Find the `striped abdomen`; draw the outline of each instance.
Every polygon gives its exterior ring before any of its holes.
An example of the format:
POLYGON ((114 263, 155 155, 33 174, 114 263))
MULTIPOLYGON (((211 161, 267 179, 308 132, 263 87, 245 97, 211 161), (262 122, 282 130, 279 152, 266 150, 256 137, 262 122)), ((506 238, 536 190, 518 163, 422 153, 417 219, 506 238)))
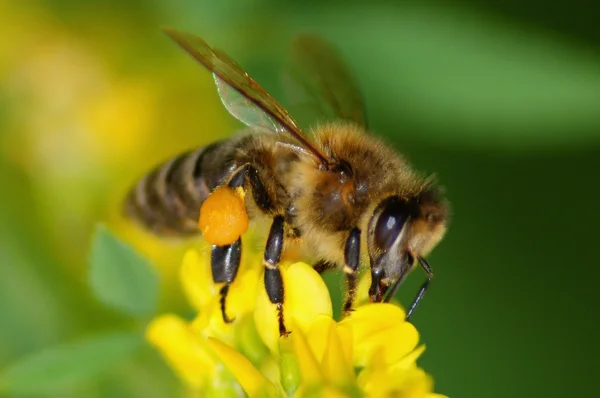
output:
POLYGON ((200 206, 209 194, 235 167, 233 156, 234 145, 228 145, 228 141, 220 141, 190 152, 184 153, 159 166, 142 178, 131 190, 126 200, 125 209, 127 215, 137 220, 147 228, 159 234, 180 235, 189 235, 199 233, 197 224, 199 215, 200 206))

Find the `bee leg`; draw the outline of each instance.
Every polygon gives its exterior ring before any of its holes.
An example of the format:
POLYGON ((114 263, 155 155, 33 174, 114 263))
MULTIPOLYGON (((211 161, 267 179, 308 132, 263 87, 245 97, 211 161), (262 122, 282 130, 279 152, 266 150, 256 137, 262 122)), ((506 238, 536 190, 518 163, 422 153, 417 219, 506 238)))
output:
POLYGON ((229 323, 233 322, 235 318, 228 318, 226 311, 226 300, 229 290, 230 285, 235 278, 241 261, 241 250, 242 248, 241 237, 237 241, 230 245, 222 246, 213 245, 211 255, 211 265, 213 280, 216 283, 225 283, 223 287, 220 290, 220 302, 223 319, 225 323, 229 323))
MULTIPOLYGON (((265 267, 264 282, 266 291, 270 301, 277 306, 279 329, 280 336, 287 336, 289 333, 286 329, 284 321, 283 306, 284 298, 284 289, 282 277, 279 266, 283 250, 284 233, 284 218, 281 214, 274 217, 267 241, 263 260, 265 267)), ((273 201, 267 191, 260 177, 258 170, 253 164, 247 163, 236 170, 233 174, 228 184, 231 188, 243 187, 246 180, 250 182, 250 188, 255 202, 260 209, 267 214, 274 211, 273 201)))
POLYGON ((357 228, 353 228, 350 232, 349 236, 346 242, 344 254, 345 260, 344 271, 347 283, 347 289, 346 296, 343 307, 343 316, 349 315, 352 309, 356 294, 357 280, 357 272, 360 260, 360 237, 361 231, 357 228))
POLYGON ((231 323, 235 320, 235 316, 234 318, 229 318, 226 311, 226 299, 229 291, 230 285, 228 281, 220 290, 219 292, 221 297, 220 298, 220 306, 222 314, 222 318, 225 323, 231 323))
POLYGON ((418 260, 421 266, 427 275, 427 280, 423 283, 414 299, 410 306, 406 316, 406 320, 408 321, 416 309, 418 305, 424 296, 426 292, 429 287, 434 275, 432 269, 426 260, 422 257, 418 257, 418 260))
POLYGON ((239 167, 233 174, 229 181, 228 185, 232 188, 243 187, 246 177, 250 184, 251 189, 254 201, 263 211, 270 211, 274 208, 272 200, 267 191, 261 179, 258 170, 250 162, 239 167))
POLYGON ((270 301, 277 305, 279 329, 280 336, 286 336, 290 333, 285 328, 283 311, 284 295, 284 289, 282 277, 279 265, 283 249, 284 231, 284 217, 277 214, 274 218, 267 241, 264 256, 264 263, 265 269, 264 278, 265 288, 270 301))

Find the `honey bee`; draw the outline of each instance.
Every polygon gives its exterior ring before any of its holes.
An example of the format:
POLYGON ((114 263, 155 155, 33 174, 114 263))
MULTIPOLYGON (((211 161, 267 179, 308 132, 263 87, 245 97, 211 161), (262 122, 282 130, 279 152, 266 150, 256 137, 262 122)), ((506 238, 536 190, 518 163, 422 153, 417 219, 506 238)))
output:
MULTIPOLYGON (((202 202, 218 187, 241 188, 247 193, 245 203, 250 220, 267 216, 271 224, 264 252, 264 283, 269 299, 277 307, 280 335, 287 335, 283 314, 284 287, 279 267, 283 252, 290 241, 298 242, 318 260, 314 269, 321 272, 333 267, 343 267, 347 285, 343 309, 345 314, 351 313, 355 297, 359 264, 369 264, 372 280, 368 294, 372 302, 388 302, 414 266, 419 263, 428 277, 407 311, 407 319, 412 315, 433 277, 433 271, 424 257, 440 242, 446 231, 449 215, 449 206, 442 189, 433 178, 418 174, 400 154, 368 131, 364 107, 355 82, 338 53, 324 40, 311 36, 300 36, 293 42, 292 55, 296 69, 295 80, 315 106, 330 119, 312 127, 308 135, 282 106, 225 53, 210 47, 201 37, 164 27, 165 33, 212 73, 219 96, 229 113, 249 128, 230 138, 179 155, 151 171, 132 188, 125 205, 128 214, 157 234, 186 235, 199 234, 198 219, 202 202)), ((220 291, 223 321, 231 322, 226 310, 226 297, 240 265, 242 245, 241 238, 229 245, 212 247, 211 262, 213 281, 223 285, 220 291)))

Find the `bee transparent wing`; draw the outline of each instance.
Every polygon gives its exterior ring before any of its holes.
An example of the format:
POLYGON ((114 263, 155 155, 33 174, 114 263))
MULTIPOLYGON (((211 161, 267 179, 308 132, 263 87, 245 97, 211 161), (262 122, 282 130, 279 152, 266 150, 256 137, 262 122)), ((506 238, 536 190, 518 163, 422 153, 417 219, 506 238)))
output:
POLYGON ((346 66, 340 55, 335 48, 322 39, 314 36, 303 35, 296 38, 292 46, 287 73, 284 77, 284 86, 291 103, 294 107, 316 119, 327 120, 348 120, 363 126, 367 124, 365 108, 363 104, 362 97, 352 75, 346 66))
POLYGON ((217 75, 213 73, 214 78, 218 93, 223 104, 230 114, 249 127, 281 133, 287 131, 283 127, 259 108, 251 101, 235 89, 230 86, 217 75))
POLYGON ((323 166, 327 167, 329 163, 327 158, 307 139, 297 123, 279 103, 254 80, 232 59, 226 54, 220 50, 211 48, 204 40, 195 35, 168 28, 163 28, 166 34, 215 75, 217 87, 222 101, 233 116, 250 126, 269 130, 275 132, 286 132, 292 135, 302 146, 316 157, 323 166), (265 116, 258 116, 261 112, 265 116))

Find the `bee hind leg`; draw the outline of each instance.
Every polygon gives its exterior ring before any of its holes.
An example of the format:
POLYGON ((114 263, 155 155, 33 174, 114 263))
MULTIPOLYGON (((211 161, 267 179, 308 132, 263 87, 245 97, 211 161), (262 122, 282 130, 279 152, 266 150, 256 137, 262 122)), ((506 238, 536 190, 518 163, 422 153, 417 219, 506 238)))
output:
POLYGON ((357 272, 360 260, 360 237, 361 231, 357 228, 353 228, 350 233, 345 245, 344 255, 345 259, 344 272, 347 284, 347 289, 343 307, 343 316, 349 315, 353 310, 352 308, 355 300, 357 284, 357 272))
POLYGON ((226 301, 230 285, 234 280, 238 271, 241 259, 241 253, 242 247, 241 238, 237 238, 239 239, 231 245, 223 246, 213 245, 211 253, 211 269, 214 283, 225 283, 220 290, 220 302, 223 320, 226 324, 233 322, 235 318, 229 318, 226 311, 226 301))
MULTIPOLYGON (((226 309, 226 303, 229 290, 231 284, 234 280, 237 274, 241 260, 241 251, 242 249, 241 236, 233 244, 221 246, 213 245, 211 251, 211 268, 214 283, 224 283, 219 292, 220 296, 220 306, 224 323, 231 323, 236 319, 228 317, 226 309)), ((243 187, 244 180, 249 169, 249 165, 243 165, 234 171, 227 184, 231 188, 243 187)))

